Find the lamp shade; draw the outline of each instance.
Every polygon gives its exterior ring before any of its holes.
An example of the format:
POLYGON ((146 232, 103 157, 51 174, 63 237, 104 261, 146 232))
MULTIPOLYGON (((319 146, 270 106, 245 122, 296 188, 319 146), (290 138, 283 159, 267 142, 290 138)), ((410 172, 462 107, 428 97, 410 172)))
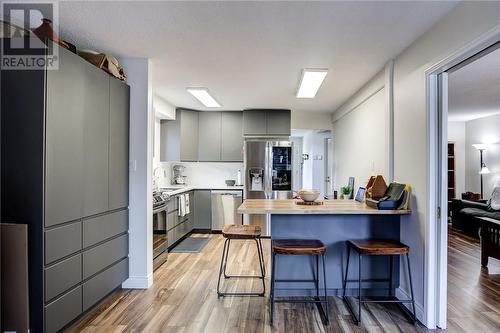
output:
POLYGON ((486 150, 488 147, 488 145, 486 144, 472 144, 472 146, 478 150, 486 150))
POLYGON ((490 174, 490 170, 487 168, 489 167, 487 167, 483 165, 483 166, 480 171, 479 174, 490 174))

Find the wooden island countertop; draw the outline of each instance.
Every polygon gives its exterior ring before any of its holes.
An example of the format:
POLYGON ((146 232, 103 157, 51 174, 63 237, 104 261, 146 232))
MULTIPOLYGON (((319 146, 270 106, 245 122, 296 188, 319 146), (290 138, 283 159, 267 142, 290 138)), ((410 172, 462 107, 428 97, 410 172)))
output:
POLYGON ((324 200, 324 205, 299 205, 294 202, 298 200, 291 199, 285 200, 253 199, 246 199, 239 207, 237 212, 241 214, 297 214, 350 215, 407 215, 411 214, 411 210, 378 210, 370 207, 365 204, 352 200, 324 200))

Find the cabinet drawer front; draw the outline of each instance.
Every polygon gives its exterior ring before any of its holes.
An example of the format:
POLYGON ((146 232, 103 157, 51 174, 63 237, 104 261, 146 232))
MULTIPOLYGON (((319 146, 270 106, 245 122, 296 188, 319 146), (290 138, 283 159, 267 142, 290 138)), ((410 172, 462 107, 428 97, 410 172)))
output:
POLYGON ((88 250, 83 253, 83 279, 85 279, 128 255, 128 235, 124 235, 97 246, 88 250))
POLYGON ((78 222, 62 226, 45 232, 45 264, 49 264, 63 257, 76 252, 82 249, 81 239, 82 235, 81 227, 81 222, 78 222))
POLYGON ((169 230, 176 226, 178 223, 179 219, 177 211, 167 214, 167 230, 169 230))
POLYGON ((177 200, 178 202, 178 197, 172 197, 167 203, 167 210, 168 212, 172 212, 176 210, 177 210, 178 206, 177 200))
POLYGON ((122 233, 128 230, 128 209, 96 217, 83 221, 83 247, 85 248, 122 233))
POLYGON ((117 287, 128 278, 128 257, 104 271, 94 277, 83 284, 83 307, 84 311, 89 308, 117 287))
POLYGON ((45 301, 48 301, 79 283, 81 280, 81 254, 78 254, 54 265, 46 269, 45 270, 45 301))
POLYGON ((58 331, 82 313, 82 287, 78 285, 78 287, 59 298, 45 307, 46 329, 47 333, 57 332, 58 331))

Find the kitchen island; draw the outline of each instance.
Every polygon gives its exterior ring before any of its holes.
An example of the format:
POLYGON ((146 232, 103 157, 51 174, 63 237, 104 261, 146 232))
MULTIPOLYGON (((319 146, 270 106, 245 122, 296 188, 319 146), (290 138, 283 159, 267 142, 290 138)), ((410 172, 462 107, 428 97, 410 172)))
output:
MULTIPOLYGON (((325 200, 323 205, 297 205, 294 200, 280 200, 248 199, 237 209, 240 214, 270 214, 270 221, 271 239, 320 239, 327 247, 326 264, 328 291, 329 295, 342 295, 342 284, 346 261, 346 250, 345 241, 351 239, 373 239, 400 240, 400 216, 412 214, 410 210, 378 210, 353 200, 325 200)), ((276 268, 276 277, 290 279, 311 279, 314 271, 314 258, 303 256, 279 256, 276 268)), ((389 265, 389 259, 385 257, 372 257, 363 261, 364 278, 384 279, 388 277, 389 265)), ((294 283, 281 283, 276 285, 276 296, 300 296, 313 295, 315 291, 313 284, 309 285, 294 283)), ((369 295, 387 295, 387 282, 372 282, 363 284, 364 294, 369 295)), ((399 276, 399 261, 395 259, 395 264, 393 268, 393 289, 398 286, 399 276)), ((353 295, 357 293, 357 284, 351 283, 346 293, 353 295)), ((357 277, 357 265, 352 265, 350 271, 350 279, 357 277)), ((356 260, 356 256, 352 253, 351 260, 356 260)))

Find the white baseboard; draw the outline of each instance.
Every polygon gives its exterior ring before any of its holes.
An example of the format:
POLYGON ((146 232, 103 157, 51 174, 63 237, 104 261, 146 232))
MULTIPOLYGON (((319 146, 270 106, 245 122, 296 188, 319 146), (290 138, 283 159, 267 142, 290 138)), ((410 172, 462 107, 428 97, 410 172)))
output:
POLYGON ((153 277, 151 273, 150 275, 146 276, 142 276, 130 277, 122 283, 122 288, 127 289, 147 289, 151 287, 153 283, 153 277))
MULTIPOLYGON (((425 325, 424 316, 424 309, 422 305, 415 301, 416 312, 416 316, 418 320, 419 321, 425 325)), ((399 287, 398 287, 395 294, 396 298, 401 299, 411 299, 411 296, 405 291, 399 287)), ((405 304, 401 304, 406 307, 410 312, 411 314, 411 303, 403 303, 405 304)))

